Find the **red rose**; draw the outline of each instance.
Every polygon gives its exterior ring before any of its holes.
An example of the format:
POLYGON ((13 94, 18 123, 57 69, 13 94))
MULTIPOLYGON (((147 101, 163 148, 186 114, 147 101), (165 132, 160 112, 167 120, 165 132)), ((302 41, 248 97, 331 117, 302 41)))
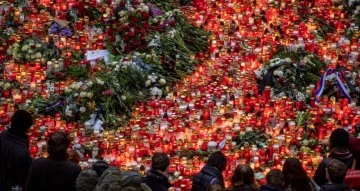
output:
POLYGON ((135 17, 134 16, 131 20, 131 22, 136 23, 138 22, 138 19, 135 17))
POLYGON ((130 52, 131 51, 131 47, 127 45, 125 45, 124 50, 126 52, 130 52))
POLYGON ((139 45, 138 44, 136 40, 134 40, 133 42, 132 40, 132 45, 135 46, 139 45))
POLYGON ((147 30, 151 27, 150 26, 146 21, 144 24, 143 22, 143 27, 146 31, 147 30))
POLYGON ((146 12, 141 12, 142 18, 144 19, 148 19, 149 18, 149 14, 146 12))

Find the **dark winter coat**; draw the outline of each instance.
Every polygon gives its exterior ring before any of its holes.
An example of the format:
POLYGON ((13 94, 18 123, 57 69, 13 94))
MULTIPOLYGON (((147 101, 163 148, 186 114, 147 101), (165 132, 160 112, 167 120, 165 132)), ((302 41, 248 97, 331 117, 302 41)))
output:
POLYGON ((321 190, 319 191, 351 191, 351 189, 345 184, 325 184, 321 186, 321 190))
POLYGON ((192 191, 206 191, 208 188, 210 184, 218 184, 222 186, 224 189, 224 180, 222 175, 220 171, 216 168, 212 166, 206 165, 205 165, 198 174, 195 175, 193 179, 192 186, 192 191))
POLYGON ((143 182, 149 186, 153 191, 168 191, 169 188, 172 187, 171 183, 169 182, 167 177, 161 173, 155 170, 150 170, 145 178, 143 182))
POLYGON ((49 158, 40 158, 33 161, 33 164, 30 170, 26 187, 27 191, 70 191, 76 191, 76 180, 78 176, 81 171, 81 167, 67 160, 60 160, 49 158))
POLYGON ((25 133, 20 133, 14 132, 9 129, 0 133, 0 191, 6 191, 11 190, 11 187, 17 185, 23 188, 25 187, 26 181, 30 167, 31 167, 32 159, 29 153, 29 144, 28 139, 25 133))
POLYGON ((225 190, 228 191, 257 191, 259 190, 252 187, 247 185, 248 186, 236 187, 231 187, 225 190))
POLYGON ((260 191, 283 191, 283 188, 278 188, 273 186, 269 184, 264 184, 266 185, 263 185, 260 187, 260 191))
MULTIPOLYGON (((348 149, 335 149, 337 150, 333 150, 329 156, 329 158, 337 159, 344 163, 347 167, 349 170, 352 166, 353 162, 353 157, 351 153, 348 149)), ((324 159, 319 165, 316 171, 313 179, 317 185, 321 186, 327 183, 326 176, 326 167, 329 162, 329 159, 324 159)))

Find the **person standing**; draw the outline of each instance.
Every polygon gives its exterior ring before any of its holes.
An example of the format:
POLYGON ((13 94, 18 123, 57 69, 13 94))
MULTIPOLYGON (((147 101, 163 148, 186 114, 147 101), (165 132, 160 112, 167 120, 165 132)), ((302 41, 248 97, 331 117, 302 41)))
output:
POLYGON ((287 191, 313 191, 317 190, 316 187, 308 176, 301 163, 298 158, 290 158, 286 159, 282 170, 284 177, 284 190, 287 191))
POLYGON ((315 172, 313 179, 317 185, 321 186, 327 182, 326 175, 326 167, 329 162, 330 159, 335 159, 339 160, 344 163, 347 167, 349 170, 352 166, 354 161, 353 156, 349 149, 349 142, 350 136, 348 132, 344 129, 340 128, 333 130, 330 136, 329 143, 330 152, 329 156, 322 161, 319 165, 315 172))
POLYGON ((347 171, 347 168, 345 164, 340 161, 336 159, 331 159, 328 164, 326 168, 326 171, 327 183, 321 186, 321 191, 351 191, 351 190, 348 185, 345 184, 344 181, 347 171))
POLYGON ((237 166, 231 179, 231 187, 226 189, 226 191, 257 191, 259 190, 259 186, 255 180, 255 177, 254 172, 250 166, 249 165, 241 164, 237 166))
POLYGON ((26 133, 33 123, 32 117, 27 111, 21 110, 17 110, 14 114, 11 119, 11 127, 7 130, 0 133, 0 191, 7 191, 13 188, 23 189, 25 186, 28 173, 31 166, 32 160, 29 151, 29 142, 28 137, 26 133))
POLYGON ((162 153, 155 153, 152 158, 151 170, 148 172, 146 177, 143 182, 149 186, 152 190, 161 191, 168 191, 169 188, 172 187, 168 179, 168 168, 170 164, 170 160, 168 156, 166 154, 162 153))
POLYGON ((201 170, 198 174, 195 175, 192 184, 192 190, 190 191, 204 191, 208 190, 210 185, 214 184, 218 184, 219 185, 223 188, 225 188, 224 181, 224 179, 222 173, 226 168, 227 162, 226 156, 222 153, 218 151, 212 154, 209 158, 206 164, 201 170))
POLYGON ((48 148, 49 158, 39 158, 33 161, 33 163, 29 173, 26 188, 27 191, 67 191, 76 191, 76 180, 78 176, 81 171, 81 167, 68 160, 68 155, 67 150, 70 144, 70 140, 68 136, 63 132, 57 132, 50 136, 48 143, 48 148))

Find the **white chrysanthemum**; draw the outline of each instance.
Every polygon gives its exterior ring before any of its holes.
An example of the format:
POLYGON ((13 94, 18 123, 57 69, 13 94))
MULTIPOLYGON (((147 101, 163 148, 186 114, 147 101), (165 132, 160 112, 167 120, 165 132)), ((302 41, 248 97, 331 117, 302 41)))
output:
POLYGON ((11 45, 15 48, 21 46, 17 43, 13 43, 15 44, 11 45))
POLYGON ((75 92, 74 97, 78 97, 79 95, 80 94, 76 93, 75 92))

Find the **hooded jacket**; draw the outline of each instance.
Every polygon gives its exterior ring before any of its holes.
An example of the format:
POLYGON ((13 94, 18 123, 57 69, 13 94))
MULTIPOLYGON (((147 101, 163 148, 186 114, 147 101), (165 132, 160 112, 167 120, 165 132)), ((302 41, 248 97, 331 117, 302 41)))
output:
POLYGON ((193 179, 192 186, 192 190, 190 191, 206 191, 211 184, 218 184, 222 186, 224 189, 224 181, 223 177, 221 173, 218 169, 214 167, 209 165, 205 165, 198 174, 195 175, 193 179))
POLYGON ((25 188, 26 181, 28 174, 30 168, 32 163, 32 159, 29 152, 29 144, 28 139, 25 133, 21 132, 15 132, 10 129, 1 133, 0 134, 0 191, 6 191, 11 190, 11 187, 15 186, 19 186, 25 188))
MULTIPOLYGON (((347 167, 349 169, 351 168, 353 161, 353 156, 351 152, 348 149, 344 148, 337 148, 332 150, 329 156, 329 158, 337 159, 344 163, 347 167)), ((326 184, 327 180, 326 179, 326 167, 329 162, 329 159, 324 159, 319 165, 315 173, 314 178, 313 178, 316 184, 320 186, 326 184)))
POLYGON ((145 179, 144 178, 144 183, 148 185, 153 191, 168 191, 169 188, 173 186, 169 183, 169 182, 167 177, 161 173, 155 170, 150 170, 147 175, 145 179))

